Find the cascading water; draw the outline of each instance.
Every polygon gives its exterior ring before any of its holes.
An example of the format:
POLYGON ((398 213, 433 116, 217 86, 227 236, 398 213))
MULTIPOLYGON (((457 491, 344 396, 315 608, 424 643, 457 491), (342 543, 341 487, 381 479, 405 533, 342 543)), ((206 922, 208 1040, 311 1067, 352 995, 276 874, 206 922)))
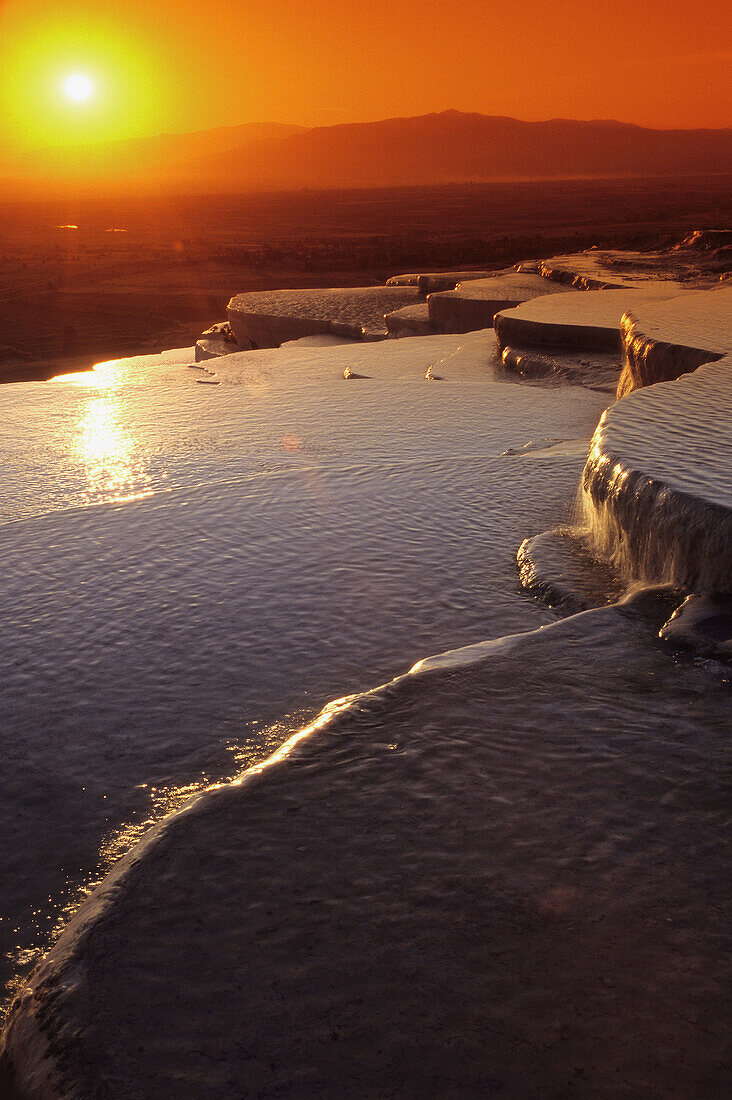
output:
MULTIPOLYGON (((652 335, 639 330, 639 322, 629 314, 622 320, 627 369, 651 383, 635 390, 604 412, 593 437, 574 507, 573 525, 525 541, 517 556, 523 586, 566 611, 616 598, 621 587, 670 585, 695 593, 732 593, 732 451, 728 432, 732 419, 732 358, 659 339, 651 316, 641 323, 652 335), (612 570, 615 583, 600 575, 598 584, 588 585, 587 558, 612 570)), ((716 311, 723 303, 718 291, 711 297, 716 311)), ((706 297, 699 304, 699 312, 710 309, 706 297)))
POLYGON ((630 396, 604 414, 593 438, 578 498, 578 519, 595 554, 610 563, 625 580, 657 584, 671 583, 696 591, 732 591, 732 502, 729 485, 730 449, 727 435, 730 419, 729 384, 732 362, 729 358, 671 383, 658 385, 630 396))

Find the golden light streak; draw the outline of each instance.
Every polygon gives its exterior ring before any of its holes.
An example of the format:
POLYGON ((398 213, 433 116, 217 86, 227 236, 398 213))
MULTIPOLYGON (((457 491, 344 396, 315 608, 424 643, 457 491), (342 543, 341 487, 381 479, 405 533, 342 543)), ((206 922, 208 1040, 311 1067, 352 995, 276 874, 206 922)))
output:
POLYGON ((80 417, 71 446, 71 455, 83 470, 87 482, 86 495, 90 503, 129 501, 150 495, 152 491, 152 483, 145 457, 139 441, 127 422, 124 398, 118 391, 121 375, 118 362, 113 361, 98 366, 95 370, 66 376, 64 381, 89 389, 89 397, 80 406, 80 417))

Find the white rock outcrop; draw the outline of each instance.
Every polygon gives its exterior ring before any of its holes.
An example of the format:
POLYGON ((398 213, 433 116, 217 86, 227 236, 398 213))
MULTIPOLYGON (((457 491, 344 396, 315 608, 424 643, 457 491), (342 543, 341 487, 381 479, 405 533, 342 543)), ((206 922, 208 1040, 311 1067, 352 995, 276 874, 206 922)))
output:
POLYGON ((671 276, 654 269, 654 258, 667 269, 668 257, 664 254, 623 250, 593 250, 555 256, 540 262, 540 271, 546 277, 581 290, 594 290, 620 288, 642 288, 661 279, 679 292, 684 286, 671 276))
POLYGON ((732 593, 732 289, 694 292, 671 301, 641 304, 624 318, 624 335, 635 373, 645 372, 644 383, 605 412, 596 431, 583 476, 584 513, 596 551, 627 577, 649 583, 671 583, 695 591, 732 593))
POLYGON ((286 342, 302 337, 327 333, 363 340, 386 339, 387 333, 384 314, 420 301, 417 290, 406 286, 381 287, 291 290, 243 293, 231 298, 227 310, 229 322, 241 350, 277 347, 286 342))
POLYGON ((533 347, 555 346, 615 351, 620 348, 621 324, 624 313, 633 308, 679 295, 678 289, 659 281, 639 289, 593 290, 537 297, 513 308, 501 310, 495 316, 495 328, 501 350, 508 346, 533 347))
POLYGON ((409 273, 392 276, 387 281, 387 286, 408 286, 418 288, 423 295, 438 291, 453 289, 461 282, 480 279, 495 275, 497 271, 486 269, 463 269, 437 272, 409 273))
POLYGON ((668 381, 695 369, 702 364, 720 359, 732 352, 732 288, 724 287, 719 289, 690 292, 663 303, 654 304, 652 309, 646 308, 643 303, 631 304, 621 323, 621 332, 625 356, 625 364, 618 388, 619 397, 655 382, 668 381))
POLYGON ((427 301, 430 321, 435 330, 441 332, 467 332, 492 327, 497 313, 538 297, 567 293, 568 289, 537 274, 512 272, 479 279, 461 282, 454 290, 438 291, 429 294, 427 301))

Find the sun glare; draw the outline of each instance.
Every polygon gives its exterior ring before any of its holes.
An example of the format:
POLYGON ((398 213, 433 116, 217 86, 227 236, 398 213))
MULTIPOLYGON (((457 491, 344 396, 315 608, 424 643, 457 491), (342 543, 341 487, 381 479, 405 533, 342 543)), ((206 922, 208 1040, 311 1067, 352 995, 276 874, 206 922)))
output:
MULTIPOLYGON (((163 130, 163 119, 176 95, 169 69, 156 63, 154 37, 141 3, 133 5, 140 18, 122 19, 102 10, 114 5, 91 0, 66 0, 62 6, 43 0, 0 0, 0 149, 4 141, 20 151, 62 150, 131 138, 163 130)), ((79 158, 71 165, 75 174, 84 170, 79 158)))
POLYGON ((87 75, 80 73, 74 73, 65 78, 63 85, 63 89, 66 96, 73 101, 81 103, 90 99, 94 92, 94 85, 92 80, 87 75))

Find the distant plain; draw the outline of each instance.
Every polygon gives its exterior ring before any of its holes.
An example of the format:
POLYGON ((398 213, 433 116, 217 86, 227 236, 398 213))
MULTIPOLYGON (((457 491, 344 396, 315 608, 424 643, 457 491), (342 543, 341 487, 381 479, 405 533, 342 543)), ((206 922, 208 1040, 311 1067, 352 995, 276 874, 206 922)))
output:
POLYGON ((0 378, 6 381, 50 377, 60 371, 84 368, 102 359, 189 345, 206 326, 224 318, 228 298, 240 291, 286 287, 373 285, 398 272, 472 266, 502 268, 520 260, 597 245, 639 248, 669 245, 690 229, 727 225, 732 217, 731 175, 676 178, 522 181, 356 190, 155 198, 145 197, 0 204, 0 378))

